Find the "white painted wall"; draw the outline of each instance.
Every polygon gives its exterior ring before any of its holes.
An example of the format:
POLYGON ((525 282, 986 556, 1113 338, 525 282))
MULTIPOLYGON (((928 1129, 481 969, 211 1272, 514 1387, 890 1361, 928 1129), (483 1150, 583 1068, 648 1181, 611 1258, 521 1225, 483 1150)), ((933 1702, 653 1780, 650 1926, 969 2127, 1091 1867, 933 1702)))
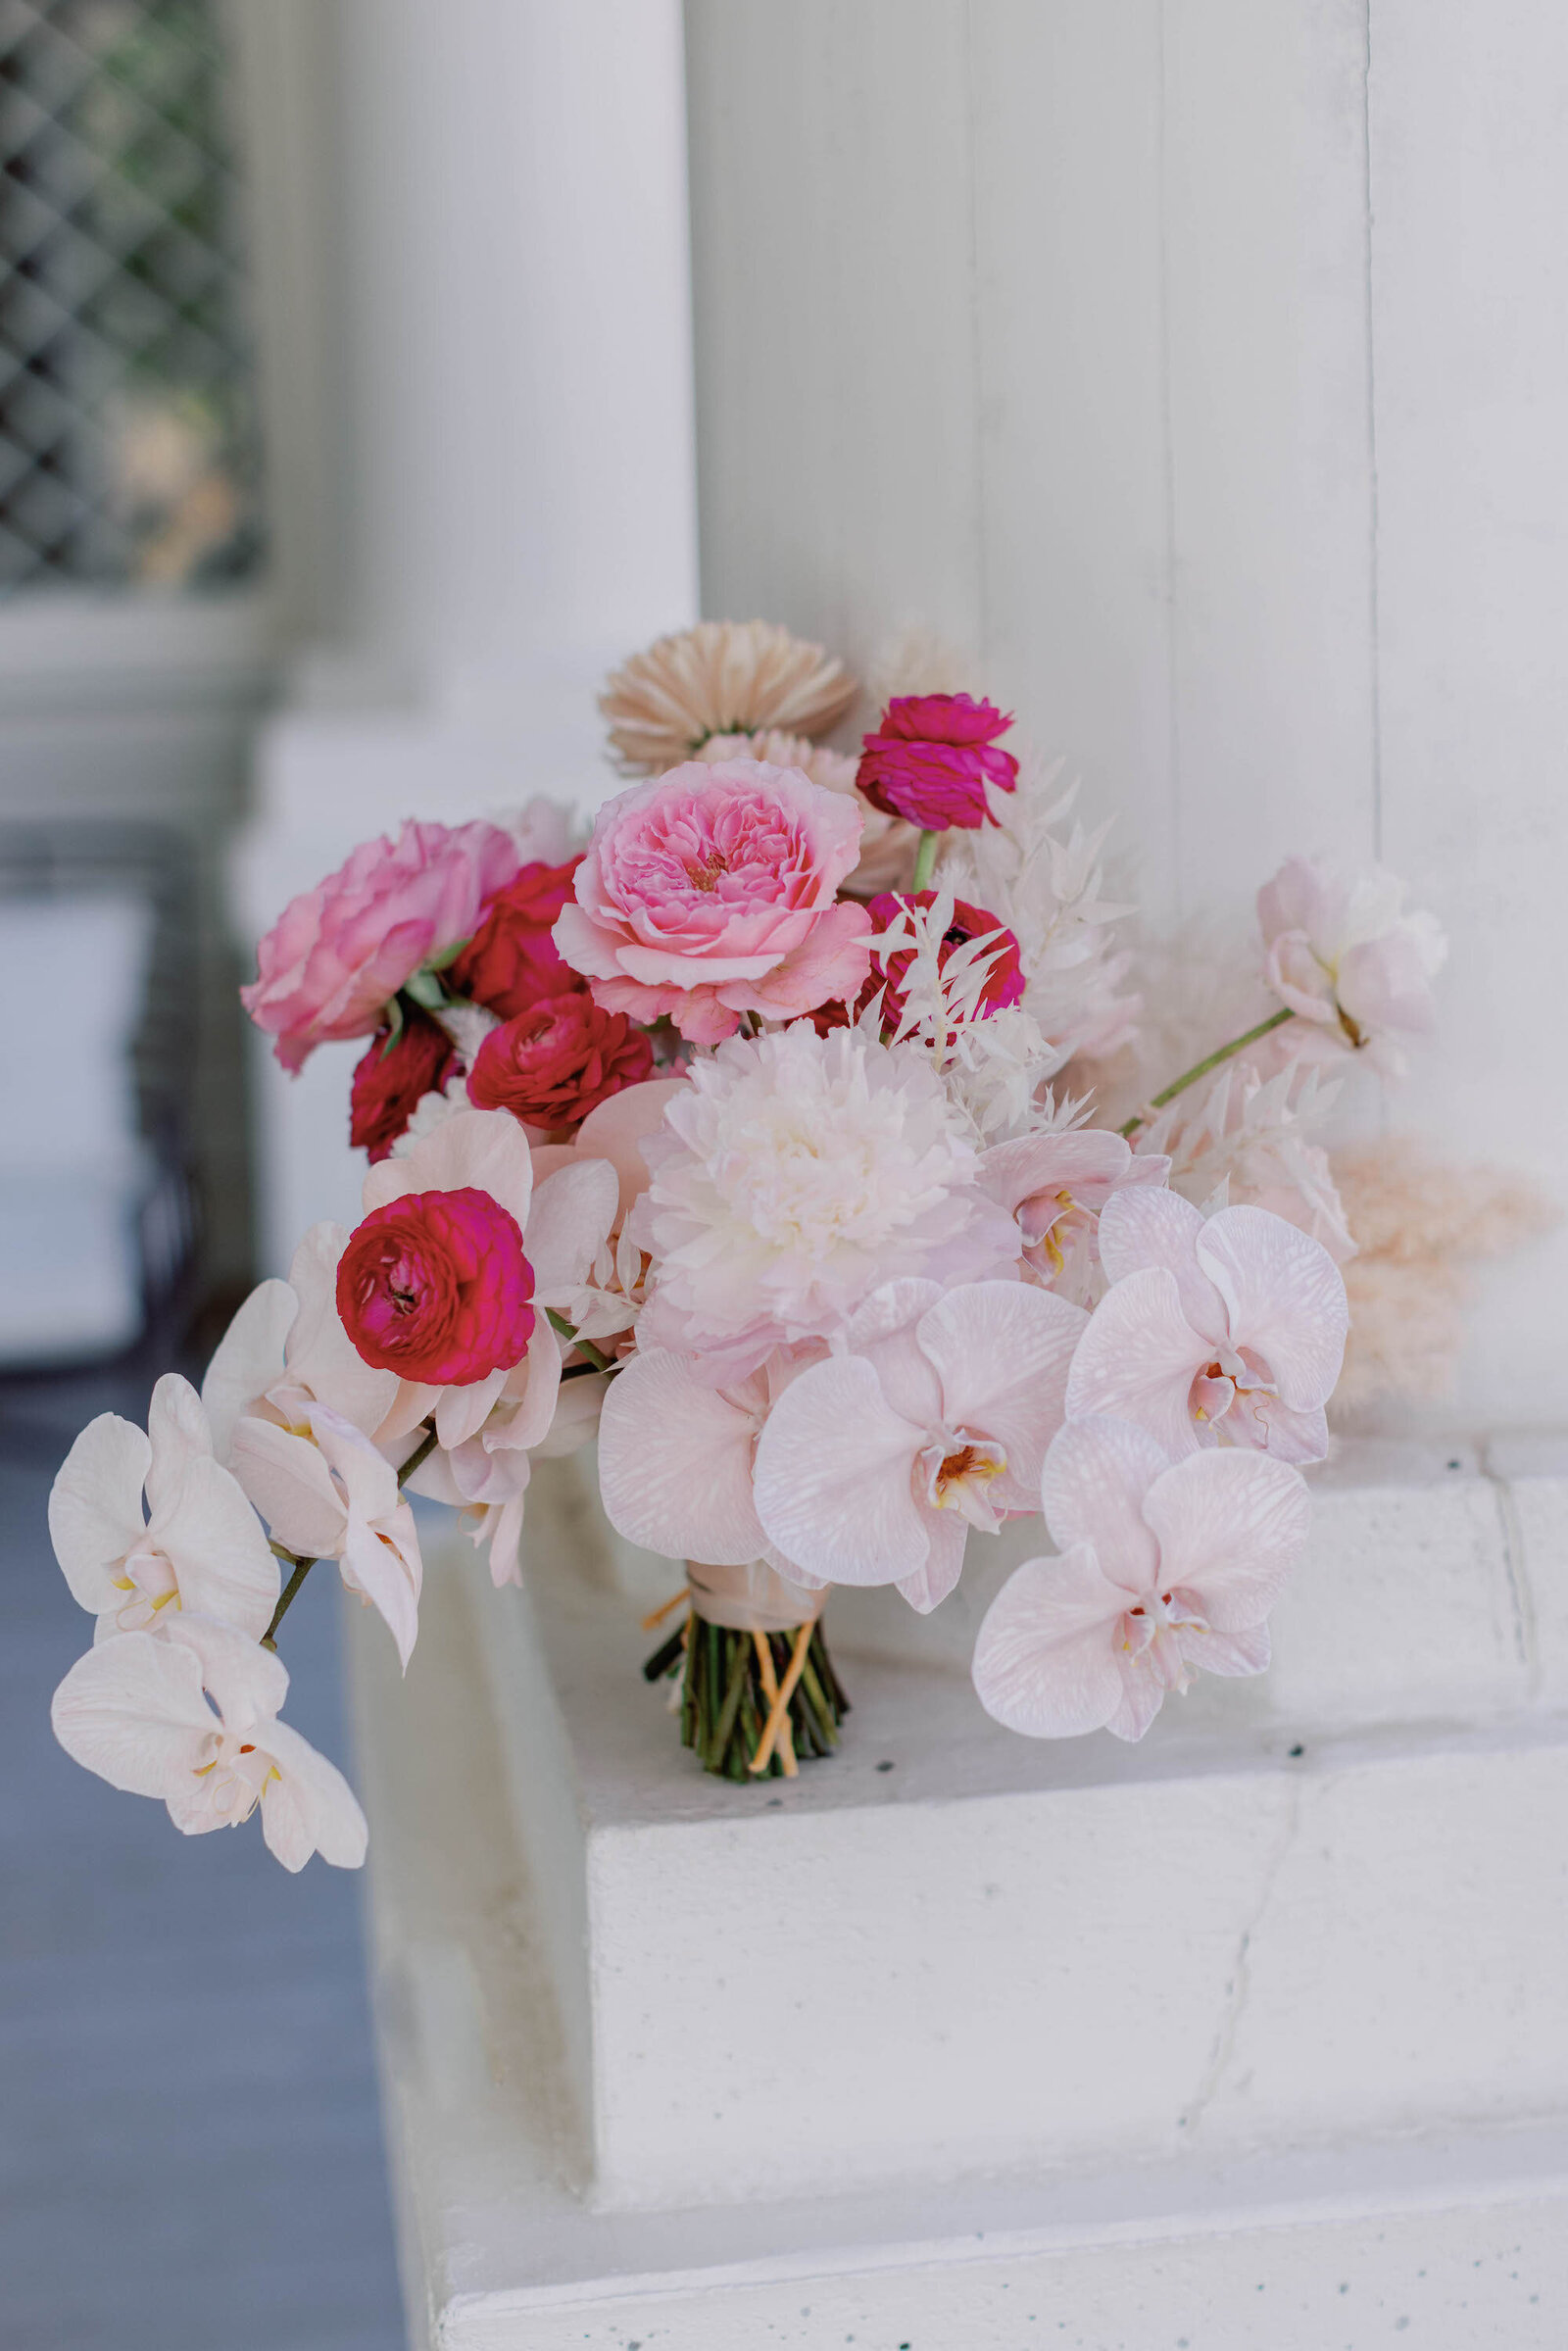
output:
MULTIPOLYGON (((1568 1197, 1568 1066, 1557 1004, 1568 979, 1561 911, 1568 894, 1568 289, 1559 228, 1568 192, 1568 12, 1541 0, 686 0, 704 610, 779 617, 861 660, 897 626, 918 620, 973 649, 1030 734, 1066 754, 1099 809, 1119 809, 1156 917, 1237 907, 1291 848, 1385 857, 1453 933, 1443 1040, 1389 1114, 1461 1154, 1528 1167, 1568 1197)), ((1458 1417, 1483 1425, 1568 1417, 1568 1233, 1513 1267, 1488 1271, 1463 1373, 1458 1417)))

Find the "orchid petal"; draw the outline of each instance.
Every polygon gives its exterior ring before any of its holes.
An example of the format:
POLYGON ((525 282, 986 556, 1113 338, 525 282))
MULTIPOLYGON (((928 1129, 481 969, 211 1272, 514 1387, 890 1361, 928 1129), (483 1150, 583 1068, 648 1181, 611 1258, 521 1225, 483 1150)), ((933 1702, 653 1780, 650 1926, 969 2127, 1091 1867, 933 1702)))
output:
POLYGON ((335 1557, 343 1540, 347 1512, 322 1453, 311 1440, 250 1415, 236 1425, 231 1450, 231 1469, 249 1500, 267 1522, 276 1540, 300 1557, 335 1557))
POLYGON ((1244 1632, 1259 1623, 1273 1604, 1306 1540, 1310 1517, 1309 1495, 1298 1472, 1252 1450, 1226 1448, 1204 1451, 1181 1461, 1154 1479, 1143 1500, 1143 1516, 1160 1543, 1160 1588, 1178 1590, 1194 1598, 1205 1622, 1217 1633, 1244 1632))
POLYGON ((100 1414, 77 1435, 53 1484, 47 1512, 52 1544, 72 1594, 80 1605, 97 1615, 116 1605, 122 1595, 113 1582, 113 1570, 142 1541, 145 1531, 141 1496, 151 1460, 151 1445, 143 1431, 116 1414, 100 1414))
POLYGON ((283 1373, 285 1346, 299 1311, 299 1300, 289 1283, 271 1278, 253 1290, 232 1318, 208 1366, 200 1391, 218 1459, 226 1460, 235 1423, 283 1373))
POLYGON ((1083 1309, 1044 1290, 1009 1282, 982 1282, 956 1288, 923 1317, 918 1327, 919 1347, 939 1373, 947 1424, 996 1441, 1006 1455, 1004 1506, 1033 1510, 1048 1445, 1063 1421, 1069 1366, 1090 1318, 1083 1309))
POLYGON ((642 1142, 661 1128, 666 1104, 686 1093, 688 1078, 650 1079, 618 1091, 590 1112, 577 1132, 575 1150, 610 1160, 619 1180, 619 1216, 623 1219, 637 1197, 648 1185, 650 1172, 641 1151, 642 1142))
POLYGON ((344 1227, 322 1221, 310 1229, 297 1249, 290 1267, 289 1285, 299 1301, 298 1317, 286 1341, 287 1382, 346 1415, 368 1434, 373 1433, 392 1410, 401 1389, 397 1373, 366 1363, 343 1326, 336 1304, 336 1270, 349 1237, 344 1227))
POLYGON ((486 1193, 514 1217, 520 1233, 527 1223, 532 1190, 532 1170, 528 1144, 516 1120, 504 1110, 459 1110, 419 1139, 407 1156, 388 1158, 368 1168, 362 1193, 365 1214, 399 1198, 421 1192, 475 1189, 486 1193))
POLYGON ((1193 1667, 1227 1677, 1246 1677, 1263 1672, 1270 1662, 1271 1645, 1269 1629, 1266 1622, 1234 1634, 1223 1634, 1201 1625, 1182 1625, 1173 1633, 1185 1661, 1193 1667))
POLYGON ((196 1390, 179 1374, 164 1374, 155 1384, 149 1405, 148 1428, 151 1455, 146 1481, 150 1530, 155 1536, 180 1495, 189 1466, 198 1459, 212 1458, 214 1449, 209 1426, 196 1390))
POLYGON ((600 1425, 599 1461, 601 1494, 609 1520, 625 1539, 666 1556, 720 1565, 743 1565, 758 1557, 766 1540, 753 1498, 751 1462, 757 1418, 694 1377, 691 1358, 661 1350, 635 1357, 615 1378, 605 1399, 600 1425))
POLYGON ((440 1389, 434 1416, 438 1442, 448 1450, 454 1449, 477 1432, 502 1395, 510 1375, 509 1368, 500 1368, 481 1381, 440 1389))
POLYGON ((618 1186, 615 1170, 608 1159, 575 1155, 572 1163, 548 1176, 534 1191, 524 1237, 524 1251, 533 1271, 536 1313, 551 1305, 562 1311, 586 1281, 598 1251, 610 1234, 618 1206, 618 1186))
POLYGON ((1099 1221, 1098 1242, 1102 1263, 1112 1286, 1152 1267, 1164 1267, 1176 1281, 1182 1311, 1195 1331, 1210 1343, 1224 1339, 1227 1329, 1222 1298, 1199 1263, 1197 1245, 1206 1228, 1201 1212, 1178 1194, 1145 1184, 1117 1190, 1105 1204, 1099 1221))
POLYGON ((1109 1722, 1123 1703, 1123 1678, 1116 1661, 1117 1627, 1126 1606, 1127 1593, 1106 1581, 1089 1544, 1079 1544, 1055 1558, 1036 1558, 1023 1563, 1006 1581, 982 1621, 974 1654, 973 1681, 982 1705, 998 1722, 1028 1737, 1081 1736, 1109 1722))
POLYGON ((143 1632, 131 1632, 92 1648, 71 1668, 54 1694, 50 1717, 58 1740, 74 1759, 124 1792, 162 1798, 182 1774, 192 1771, 205 1739, 220 1727, 203 1695, 201 1664, 187 1646, 143 1632))
POLYGON ((926 1565, 930 1547, 929 1512, 917 1507, 912 1485, 913 1463, 925 1441, 924 1433, 890 1406, 872 1365, 860 1357, 833 1358, 805 1370, 773 1407, 757 1445, 756 1507, 769 1540, 813 1574, 844 1584, 874 1585, 915 1575, 926 1565))
POLYGON ((1166 1691, 1166 1685, 1155 1671, 1152 1655, 1148 1651, 1123 1659, 1121 1671, 1122 1685, 1120 1701, 1116 1709, 1106 1720, 1103 1727, 1114 1736, 1128 1742, 1136 1742, 1142 1739, 1160 1710, 1166 1691))
POLYGON ((1204 1226, 1197 1253, 1224 1299, 1233 1345, 1250 1347, 1266 1360, 1283 1402, 1298 1411, 1325 1405, 1340 1375, 1348 1321, 1344 1278, 1322 1245, 1285 1219, 1252 1205, 1223 1209, 1204 1226))
POLYGON ((896 1590, 917 1613, 927 1614, 943 1601, 957 1585, 963 1568, 968 1530, 964 1521, 954 1513, 928 1510, 922 1513, 930 1545, 929 1555, 923 1567, 897 1581, 896 1590))
POLYGON ((175 1574, 181 1608, 234 1626, 256 1642, 265 1631, 279 1593, 279 1565, 238 1479, 209 1456, 190 1459, 176 1497, 167 1506, 158 1533, 159 1543, 175 1574))
MULTIPOLYGON (((1080 1342, 1067 1379, 1066 1405, 1070 1419, 1094 1416, 1130 1420, 1147 1429, 1173 1458, 1198 1449, 1199 1440, 1188 1403, 1192 1381, 1209 1353, 1208 1343, 1195 1333, 1182 1311, 1176 1278, 1164 1267, 1150 1267, 1115 1284, 1096 1309, 1080 1342)), ((1174 1195, 1147 1194, 1136 1197, 1157 1200, 1174 1195)))
POLYGON ((299 1871, 316 1850, 332 1866, 356 1868, 362 1865, 367 1850, 368 1829, 363 1811, 342 1774, 289 1726, 275 1722, 269 1727, 265 1744, 280 1775, 265 1787, 261 1803, 263 1836, 270 1851, 291 1874, 299 1871))
POLYGON ((171 1624, 165 1639, 191 1651, 198 1660, 203 1686, 211 1695, 226 1730, 242 1737, 276 1714, 285 1700, 290 1677, 277 1655, 233 1626, 210 1618, 181 1612, 171 1624))
POLYGON ((1100 1416, 1069 1421, 1054 1439, 1046 1457, 1042 1488, 1043 1509, 1052 1537, 1062 1550, 1087 1544, 1093 1548, 1105 1579, 1132 1593, 1153 1592, 1159 1572, 1158 1545, 1140 1509, 1148 1487, 1169 1466, 1167 1455, 1144 1427, 1100 1416))

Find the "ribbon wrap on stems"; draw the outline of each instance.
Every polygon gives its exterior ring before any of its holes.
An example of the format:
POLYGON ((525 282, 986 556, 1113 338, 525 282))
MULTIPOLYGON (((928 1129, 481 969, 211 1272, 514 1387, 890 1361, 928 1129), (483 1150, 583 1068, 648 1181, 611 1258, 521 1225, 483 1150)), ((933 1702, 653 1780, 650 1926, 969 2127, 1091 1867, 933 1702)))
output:
POLYGON ((821 1614, 831 1587, 807 1588, 792 1581, 760 1559, 738 1566, 720 1566, 691 1561, 686 1562, 688 1590, 694 1614, 710 1623, 744 1633, 792 1634, 803 1626, 815 1623, 821 1614))

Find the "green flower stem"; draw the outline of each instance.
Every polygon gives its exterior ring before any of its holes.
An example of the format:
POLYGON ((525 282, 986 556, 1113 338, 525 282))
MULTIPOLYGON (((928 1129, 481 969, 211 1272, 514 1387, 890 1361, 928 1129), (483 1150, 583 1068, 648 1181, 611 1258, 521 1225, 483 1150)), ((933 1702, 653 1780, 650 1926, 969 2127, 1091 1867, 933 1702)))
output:
MULTIPOLYGON (((275 1653, 277 1632, 283 1618, 318 1559, 293 1555, 274 1543, 270 1546, 280 1558, 293 1560, 293 1570, 280 1595, 261 1644, 275 1653)), ((398 1482, 400 1489, 426 1458, 437 1443, 436 1431, 431 1426, 399 1470, 398 1482)))
POLYGON ((931 886, 931 879, 937 848, 942 835, 938 829, 926 829, 921 832, 915 862, 912 886, 914 893, 922 892, 931 886))
POLYGON ((1146 1108, 1126 1121, 1117 1131, 1125 1138, 1129 1138, 1146 1123, 1151 1112, 1161 1108, 1212 1070, 1248 1047, 1295 1017, 1291 1007, 1282 1007, 1250 1030, 1212 1052, 1152 1097, 1146 1108))
POLYGON ((597 1371, 609 1371, 614 1368, 610 1360, 594 1344, 582 1339, 567 1319, 553 1309, 546 1308, 546 1314, 552 1328, 564 1339, 571 1343, 597 1371))

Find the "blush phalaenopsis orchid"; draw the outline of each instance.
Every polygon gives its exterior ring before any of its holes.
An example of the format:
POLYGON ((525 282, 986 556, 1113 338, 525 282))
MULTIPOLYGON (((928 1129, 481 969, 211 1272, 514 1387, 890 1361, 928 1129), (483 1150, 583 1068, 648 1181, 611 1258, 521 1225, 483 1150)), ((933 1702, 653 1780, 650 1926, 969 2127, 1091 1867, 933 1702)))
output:
POLYGON ((213 1434, 199 1397, 183 1378, 166 1374, 153 1390, 147 1433, 114 1414, 102 1414, 78 1435, 55 1481, 49 1503, 50 1538, 74 1597, 96 1617, 98 1641, 134 1631, 162 1631, 187 1610, 231 1623, 255 1641, 265 1632, 279 1592, 279 1566, 241 1486, 214 1456, 213 1434))
POLYGON ((1098 1233, 1101 1215, 1115 1193, 1125 1186, 1160 1188, 1165 1184, 1170 1161, 1160 1153, 1135 1154, 1123 1137, 1105 1130, 1080 1127, 1033 1134, 990 1147, 982 1157, 982 1184, 1017 1220, 1026 1267, 1035 1280, 1079 1303, 1088 1303, 1099 1266, 1098 1233))
POLYGON ((755 1471, 756 1513, 773 1547, 810 1579, 851 1584, 893 1584, 922 1612, 936 1605, 958 1581, 969 1527, 993 1533, 1007 1516, 1035 1509, 1046 1447, 1061 1424, 1069 1365, 1087 1319, 1081 1309, 1033 1286, 986 1281, 943 1292, 935 1282, 910 1280, 890 1284, 868 1298, 843 1333, 843 1351, 801 1371, 772 1407, 759 1438, 755 1471))
POLYGON ((1322 1043, 1350 1051, 1365 1051, 1392 1075, 1402 1068, 1401 1040, 1430 1034, 1437 1015, 1431 981, 1446 956, 1446 940, 1434 914, 1404 911, 1405 884, 1376 865, 1352 876, 1302 857, 1292 857, 1258 894, 1257 906, 1269 985, 1298 1018, 1312 1025, 1322 1043))
POLYGON ((175 1826, 188 1836, 241 1824, 260 1806, 264 1840, 285 1868, 297 1873, 316 1850, 335 1866, 358 1867, 364 1859, 368 1833, 360 1806, 338 1770, 278 1718, 290 1678, 277 1657, 232 1625, 182 1613, 163 1637, 130 1631, 96 1645, 71 1669, 55 1693, 51 1713, 55 1734, 70 1755, 122 1791, 163 1799, 175 1826))
POLYGON ((981 1624, 973 1664, 974 1685, 987 1711, 1008 1728, 1032 1737, 1072 1737, 1102 1728, 1125 1739, 1142 1739, 1169 1691, 1185 1691, 1197 1670, 1234 1677, 1261 1672, 1270 1659, 1266 1618, 1306 1540, 1310 1502, 1298 1472, 1252 1450, 1193 1453, 1174 1461, 1145 1430, 1112 1419, 1092 1417, 1067 1423, 1046 1457, 1040 1504, 1060 1555, 1028 1560, 1010 1576, 981 1624))
POLYGON ((1222 1209, 1210 1217, 1166 1189, 1129 1188, 1115 1192, 1099 1217, 1099 1249, 1110 1288, 1094 1314, 1072 1366, 1067 1402, 1071 1417, 1105 1416, 1136 1422, 1175 1457, 1213 1445, 1258 1448, 1289 1464, 1320 1461, 1328 1451, 1325 1407, 1340 1373, 1348 1320, 1343 1277, 1325 1249, 1295 1225, 1254 1205, 1222 1209))

